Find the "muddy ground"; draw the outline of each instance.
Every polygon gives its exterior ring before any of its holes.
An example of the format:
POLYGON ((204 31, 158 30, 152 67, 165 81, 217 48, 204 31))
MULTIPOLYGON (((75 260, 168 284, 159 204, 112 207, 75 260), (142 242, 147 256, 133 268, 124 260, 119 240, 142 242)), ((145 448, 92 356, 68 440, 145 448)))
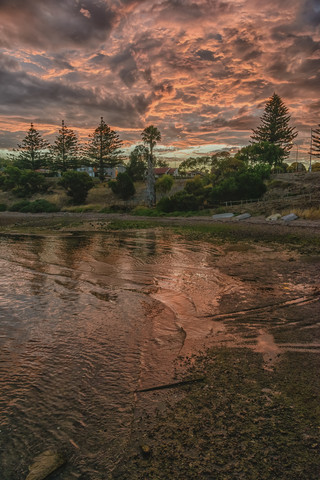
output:
MULTIPOLYGON (((320 456, 320 411, 319 402, 320 384, 318 376, 320 364, 320 255, 301 254, 298 250, 288 250, 282 245, 245 242, 226 246, 218 262, 219 272, 233 279, 233 286, 218 299, 217 309, 212 308, 212 314, 199 315, 194 321, 203 322, 208 348, 201 353, 188 355, 177 366, 177 381, 196 379, 201 381, 168 390, 167 397, 160 391, 142 393, 145 401, 149 395, 157 398, 162 408, 154 415, 141 412, 133 429, 131 444, 125 456, 125 463, 113 472, 113 479, 219 479, 284 479, 315 480, 319 478, 320 456), (164 399, 169 403, 163 410, 164 399), (211 323, 211 329, 207 325, 208 319, 211 323)), ((204 298, 209 298, 203 286, 204 298)))

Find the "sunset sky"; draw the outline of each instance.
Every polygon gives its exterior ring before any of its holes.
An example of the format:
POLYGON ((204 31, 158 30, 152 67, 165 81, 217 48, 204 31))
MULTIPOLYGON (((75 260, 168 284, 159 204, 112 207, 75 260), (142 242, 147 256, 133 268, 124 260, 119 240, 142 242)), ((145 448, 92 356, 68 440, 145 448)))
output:
POLYGON ((84 139, 98 124, 101 116, 118 133, 127 146, 139 143, 142 129, 152 123, 162 132, 161 152, 173 158, 214 151, 219 148, 241 146, 249 143, 251 131, 259 122, 266 100, 276 91, 289 108, 292 120, 299 132, 292 155, 299 149, 300 160, 306 156, 311 128, 320 123, 320 0, 235 0, 231 1, 203 0, 0 0, 0 149, 10 149, 20 142, 32 121, 48 140, 53 140, 62 119, 84 139))

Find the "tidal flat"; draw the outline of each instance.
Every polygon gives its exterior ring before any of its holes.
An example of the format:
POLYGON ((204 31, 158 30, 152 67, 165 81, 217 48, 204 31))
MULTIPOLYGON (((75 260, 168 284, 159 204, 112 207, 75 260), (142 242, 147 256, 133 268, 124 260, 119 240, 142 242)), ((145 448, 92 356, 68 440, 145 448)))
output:
POLYGON ((189 225, 161 226, 131 219, 88 220, 74 219, 69 221, 16 222, 2 227, 0 260, 3 274, 1 285, 1 451, 2 479, 9 480, 26 477, 34 458, 47 448, 62 451, 68 462, 49 477, 56 480, 77 479, 286 479, 312 480, 319 478, 319 409, 320 297, 318 236, 315 230, 276 229, 271 226, 189 225))

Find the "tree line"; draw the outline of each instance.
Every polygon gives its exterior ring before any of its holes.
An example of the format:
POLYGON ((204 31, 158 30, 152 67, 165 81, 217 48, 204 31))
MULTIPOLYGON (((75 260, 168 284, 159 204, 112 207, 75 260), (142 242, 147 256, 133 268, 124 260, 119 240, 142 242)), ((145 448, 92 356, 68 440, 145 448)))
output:
MULTIPOLYGON (((193 187, 189 181, 185 195, 199 193, 201 184, 206 190, 202 194, 202 203, 213 201, 228 195, 230 200, 240 195, 260 196, 264 191, 263 182, 268 172, 275 168, 279 171, 286 168, 285 160, 289 155, 298 131, 289 124, 291 120, 287 107, 275 92, 268 101, 258 127, 253 129, 249 145, 240 149, 233 157, 227 152, 221 152, 207 157, 189 158, 180 164, 179 171, 182 175, 190 170, 206 176, 196 180, 193 187), (242 184, 247 182, 246 189, 242 184)), ((1 188, 14 190, 22 196, 34 191, 38 182, 38 192, 43 188, 43 180, 40 181, 35 172, 42 168, 47 168, 52 172, 58 171, 62 173, 61 183, 77 204, 85 199, 87 191, 94 185, 85 172, 73 172, 81 166, 93 166, 101 182, 105 179, 106 169, 114 167, 124 160, 122 148, 123 143, 118 134, 101 117, 100 122, 85 145, 80 145, 76 133, 63 122, 53 145, 43 139, 32 123, 25 137, 16 150, 16 154, 11 156, 11 165, 17 170, 5 171, 0 178, 1 188)), ((150 125, 144 129, 141 135, 142 143, 131 152, 125 173, 119 174, 117 180, 110 183, 112 190, 126 200, 135 193, 133 182, 146 178, 146 199, 148 206, 154 206, 156 202, 156 185, 154 173, 156 162, 154 151, 156 144, 161 141, 161 134, 157 127, 150 125)), ((320 127, 313 130, 313 147, 312 154, 320 158, 320 127)), ((157 187, 164 194, 172 187, 172 180, 165 179, 158 182, 157 187)), ((162 198, 162 204, 169 201, 162 198)))

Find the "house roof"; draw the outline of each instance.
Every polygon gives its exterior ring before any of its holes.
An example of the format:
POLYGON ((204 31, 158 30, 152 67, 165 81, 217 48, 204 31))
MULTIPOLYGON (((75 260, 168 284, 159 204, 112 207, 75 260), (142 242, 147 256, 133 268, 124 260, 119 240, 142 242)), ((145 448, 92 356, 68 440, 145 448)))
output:
POLYGON ((170 168, 168 167, 157 167, 159 168, 154 168, 154 173, 160 175, 168 174, 167 173, 169 169, 170 171, 170 168))
POLYGON ((159 168, 154 168, 154 171, 155 175, 162 175, 169 174, 173 175, 177 170, 176 168, 164 167, 157 167, 159 168))

